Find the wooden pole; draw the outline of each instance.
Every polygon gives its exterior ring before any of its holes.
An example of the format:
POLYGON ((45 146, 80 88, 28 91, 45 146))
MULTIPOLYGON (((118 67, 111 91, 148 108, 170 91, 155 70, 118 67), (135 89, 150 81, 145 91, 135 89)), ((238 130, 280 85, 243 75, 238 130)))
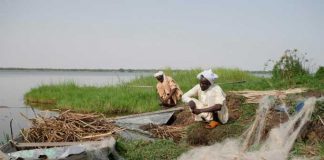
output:
POLYGON ((130 118, 142 116, 157 114, 162 113, 170 112, 175 111, 179 111, 184 109, 184 107, 175 107, 173 108, 162 110, 152 112, 148 112, 139 114, 135 114, 126 116, 122 116, 113 118, 108 118, 108 120, 117 120, 121 119, 130 118))

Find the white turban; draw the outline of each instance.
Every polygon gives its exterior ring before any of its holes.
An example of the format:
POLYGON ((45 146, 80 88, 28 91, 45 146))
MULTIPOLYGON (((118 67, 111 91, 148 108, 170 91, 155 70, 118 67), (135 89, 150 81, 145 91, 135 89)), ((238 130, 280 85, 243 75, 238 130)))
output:
POLYGON ((156 77, 164 75, 164 72, 163 71, 159 71, 153 75, 155 76, 153 77, 156 77))
POLYGON ((214 73, 213 72, 210 68, 209 70, 205 70, 197 75, 197 77, 199 80, 203 77, 202 76, 208 80, 211 84, 214 84, 214 82, 218 77, 218 75, 214 73))

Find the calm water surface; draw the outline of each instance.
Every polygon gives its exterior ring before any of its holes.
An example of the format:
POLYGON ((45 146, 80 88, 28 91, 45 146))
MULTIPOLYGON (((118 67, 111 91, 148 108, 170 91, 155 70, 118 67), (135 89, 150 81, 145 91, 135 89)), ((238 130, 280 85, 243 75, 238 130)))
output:
MULTIPOLYGON (((32 88, 37 87, 44 84, 55 84, 72 81, 79 85, 98 86, 112 85, 123 82, 126 82, 142 75, 149 75, 153 72, 140 72, 136 71, 132 72, 104 71, 46 71, 24 70, 0 70, 0 142, 4 140, 5 135, 10 135, 10 120, 13 119, 12 128, 15 136, 18 134, 20 129, 26 127, 30 125, 27 120, 20 115, 23 114, 30 118, 34 117, 34 113, 30 107, 24 104, 24 94, 32 88)), ((37 114, 41 112, 40 110, 34 109, 37 114)))

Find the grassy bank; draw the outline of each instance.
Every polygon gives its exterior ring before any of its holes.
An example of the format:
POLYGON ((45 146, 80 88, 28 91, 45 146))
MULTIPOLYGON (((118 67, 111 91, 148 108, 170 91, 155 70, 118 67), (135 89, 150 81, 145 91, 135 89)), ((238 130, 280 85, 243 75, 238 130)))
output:
MULTIPOLYGON (((156 80, 153 76, 148 76, 146 77, 139 77, 132 81, 127 83, 123 83, 115 86, 96 87, 90 86, 79 86, 72 82, 68 82, 61 84, 43 85, 39 87, 31 89, 28 93, 25 94, 25 102, 34 106, 41 107, 50 107, 64 109, 71 109, 80 112, 96 112, 108 114, 125 114, 138 113, 159 110, 157 94, 155 90, 156 80), (142 88, 137 86, 152 86, 142 88)), ((240 90, 247 89, 260 90, 284 88, 307 87, 323 90, 324 85, 314 78, 310 77, 302 77, 294 82, 288 81, 279 81, 266 78, 257 77, 248 72, 242 71, 238 69, 225 69, 222 68, 213 70, 219 75, 218 83, 225 91, 234 90, 240 90), (245 83, 228 84, 229 82, 245 81, 245 83)), ((165 70, 166 75, 172 76, 177 82, 183 91, 186 92, 196 84, 198 83, 196 76, 201 70, 200 69, 196 69, 184 71, 173 71, 169 69, 165 70)))
MULTIPOLYGON (((38 106, 43 106, 47 107, 49 106, 57 108, 71 109, 82 112, 97 112, 109 114, 119 114, 136 113, 152 111, 159 109, 157 96, 155 88, 157 81, 153 76, 149 76, 145 77, 139 77, 132 81, 127 83, 123 83, 115 86, 98 87, 88 86, 79 86, 72 82, 67 82, 63 84, 43 85, 37 88, 33 88, 29 92, 25 94, 25 101, 30 104, 38 106), (153 86, 149 88, 135 87, 137 86, 153 86)), ((257 80, 262 82, 261 78, 258 78, 246 72, 241 71, 237 69, 219 69, 215 72, 220 75, 219 83, 227 82, 240 81, 244 80, 250 83, 257 80)), ((197 69, 198 70, 182 71, 165 70, 166 74, 172 76, 180 86, 183 91, 187 91, 197 83, 196 75, 201 71, 197 69)))

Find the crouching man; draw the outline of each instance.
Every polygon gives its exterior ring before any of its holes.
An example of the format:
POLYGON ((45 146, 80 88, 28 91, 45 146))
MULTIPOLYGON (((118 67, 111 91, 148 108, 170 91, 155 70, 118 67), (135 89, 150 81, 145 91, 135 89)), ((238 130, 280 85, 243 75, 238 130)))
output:
POLYGON ((170 107, 176 106, 178 101, 180 100, 183 93, 180 88, 177 84, 175 80, 169 76, 167 76, 161 71, 158 72, 154 74, 154 76, 157 80, 158 82, 156 86, 157 91, 161 103, 159 104, 164 108, 162 109, 166 109, 170 107))
POLYGON ((210 68, 210 70, 206 70, 198 74, 197 77, 199 79, 199 83, 187 92, 182 96, 182 101, 188 104, 191 110, 194 115, 195 121, 203 121, 208 122, 205 128, 214 128, 220 124, 225 124, 228 120, 228 109, 225 104, 225 100, 226 96, 225 94, 219 85, 215 84, 215 82, 218 77, 215 73, 214 74, 210 68))

